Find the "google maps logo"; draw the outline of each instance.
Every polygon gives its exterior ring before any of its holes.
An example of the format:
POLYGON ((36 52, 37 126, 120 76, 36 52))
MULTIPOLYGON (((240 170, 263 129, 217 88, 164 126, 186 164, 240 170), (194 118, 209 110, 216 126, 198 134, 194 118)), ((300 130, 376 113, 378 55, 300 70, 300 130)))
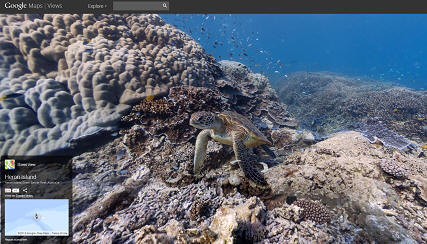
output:
POLYGON ((6 159, 5 162, 5 170, 15 170, 15 160, 13 159, 6 159))

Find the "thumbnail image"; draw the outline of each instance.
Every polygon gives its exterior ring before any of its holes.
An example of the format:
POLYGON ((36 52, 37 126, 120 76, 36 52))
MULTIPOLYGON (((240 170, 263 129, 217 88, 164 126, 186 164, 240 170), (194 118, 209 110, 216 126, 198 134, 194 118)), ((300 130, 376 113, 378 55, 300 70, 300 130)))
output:
MULTIPOLYGON (((427 193, 427 119, 427 15, 333 14, 0 14, 0 153, 8 157, 2 172, 15 168, 12 159, 20 160, 17 156, 62 155, 72 158, 63 165, 72 165, 72 225, 69 239, 74 243, 389 243, 427 243, 425 232, 427 193)), ((64 200, 6 200, 6 235, 68 233, 68 203, 64 200)), ((9 188, 11 196, 19 195, 9 188)))
POLYGON ((67 236, 69 232, 69 199, 5 199, 5 236, 45 236, 47 235, 52 236, 63 235, 67 236))

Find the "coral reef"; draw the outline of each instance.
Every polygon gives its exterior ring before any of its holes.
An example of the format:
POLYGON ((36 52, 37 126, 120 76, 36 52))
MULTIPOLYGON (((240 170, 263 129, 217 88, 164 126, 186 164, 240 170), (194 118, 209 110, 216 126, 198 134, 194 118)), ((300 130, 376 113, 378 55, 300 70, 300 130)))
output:
POLYGON ((150 243, 172 243, 176 242, 176 238, 173 237, 168 235, 165 231, 162 232, 157 230, 154 226, 150 225, 146 225, 139 230, 139 234, 135 241, 135 243, 139 244, 150 243))
MULTIPOLYGON (((168 97, 150 100, 145 99, 133 107, 130 113, 122 118, 122 123, 130 128, 122 131, 124 135, 123 142, 136 154, 143 154, 144 161, 148 162, 150 169, 156 176, 160 176, 166 182, 176 184, 187 184, 194 180, 192 169, 194 146, 197 134, 197 130, 189 125, 189 120, 192 113, 200 111, 222 112, 228 110, 235 110, 250 118, 258 128, 262 130, 264 135, 269 136, 275 129, 290 128, 281 124, 292 120, 287 114, 284 106, 276 107, 269 104, 280 103, 276 94, 264 77, 260 83, 260 77, 250 73, 241 80, 236 80, 229 76, 226 71, 229 64, 233 68, 247 69, 244 65, 233 62, 229 63, 221 60, 221 67, 225 76, 215 82, 221 85, 210 88, 187 86, 171 87, 168 97), (287 116, 277 119, 268 115, 276 112, 287 116), (175 157, 161 157, 152 155, 159 155, 159 152, 166 155, 180 155, 175 157), (146 154, 147 149, 157 152, 153 154, 146 154), (258 87, 252 87, 253 82, 258 87), (250 77, 256 77, 255 81, 250 77)), ((215 168, 224 174, 222 164, 233 159, 234 154, 231 147, 212 142, 208 142, 207 162, 205 172, 215 168)))
POLYGON ((56 150, 71 147, 70 142, 105 131, 116 130, 121 117, 128 112, 132 104, 150 96, 165 96, 169 91, 170 87, 182 85, 207 86, 213 83, 220 71, 213 58, 204 52, 201 46, 183 32, 167 24, 158 15, 80 15, 74 14, 56 15, 46 14, 44 15, 1 15, 0 52, 1 56, 0 95, 12 97, 0 102, 0 112, 2 120, 0 146, 2 154, 16 154, 34 155, 45 154, 56 150))
POLYGON ((146 243, 176 243, 180 244, 191 243, 213 243, 216 237, 214 233, 207 228, 202 230, 195 228, 185 229, 181 223, 173 219, 171 219, 166 225, 160 228, 156 228, 152 225, 147 225, 143 227, 138 231, 138 235, 135 241, 137 243, 145 244, 146 243))
MULTIPOLYGON (((73 176, 73 243, 279 243, 404 243, 426 242, 426 174, 425 155, 416 150, 402 152, 377 146, 374 142, 398 148, 414 148, 410 141, 395 133, 401 134, 413 140, 425 140, 426 94, 388 85, 323 73, 299 73, 291 75, 280 91, 280 99, 265 76, 254 73, 242 63, 224 60, 217 62, 198 44, 183 32, 167 24, 158 15, 0 15, 0 135, 1 154, 46 154, 83 145, 90 145, 93 138, 101 143, 91 145, 88 152, 80 152, 72 158, 73 176), (284 163, 263 170, 270 190, 252 188, 236 164, 232 148, 212 141, 208 143, 206 165, 201 179, 196 179, 192 171, 197 130, 188 124, 191 114, 200 111, 222 112, 227 109, 247 116, 273 143, 271 150, 278 156, 275 160, 284 163), (338 133, 325 140, 317 135, 353 125, 358 120, 357 132, 338 133), (289 109, 300 118, 303 126, 315 130, 298 130, 299 122, 292 118, 289 109), (110 140, 101 137, 105 132, 110 140)), ((254 154, 261 159, 265 152, 254 149, 254 154)), ((259 166, 269 164, 262 161, 259 166)))
POLYGON ((418 175, 411 177, 411 182, 412 180, 414 187, 415 185, 415 192, 416 196, 423 206, 426 207, 427 205, 427 179, 424 177, 418 175))
POLYGON ((191 86, 185 86, 181 87, 172 87, 168 97, 151 101, 145 100, 133 107, 131 113, 123 117, 123 121, 129 124, 137 124, 143 126, 150 133, 155 134, 159 134, 163 133, 168 139, 174 142, 181 142, 184 140, 189 140, 195 133, 195 129, 188 126, 190 116, 193 111, 221 111, 230 109, 229 104, 220 96, 219 92, 211 89, 191 86))
POLYGON ((262 77, 251 73, 244 65, 233 62, 220 61, 224 76, 215 81, 216 86, 208 87, 180 86, 172 87, 165 98, 145 99, 133 106, 129 114, 122 117, 123 128, 114 140, 99 148, 74 158, 73 163, 75 174, 73 181, 74 206, 73 221, 76 225, 73 241, 77 243, 103 241, 107 242, 168 243, 219 243, 232 240, 236 243, 286 243, 311 242, 366 243, 374 241, 389 242, 421 242, 426 241, 423 231, 426 215, 424 207, 426 169, 423 156, 419 157, 415 153, 393 152, 370 143, 364 136, 357 132, 340 133, 313 145, 317 140, 309 131, 296 131, 296 121, 287 115, 286 106, 273 107, 280 101, 274 91, 262 77), (284 163, 265 170, 266 179, 272 189, 266 193, 251 188, 240 169, 234 163, 232 148, 212 141, 208 143, 206 166, 202 180, 195 179, 192 170, 194 147, 197 131, 187 124, 191 113, 202 110, 217 112, 225 110, 233 110, 246 115, 274 142, 272 149, 284 163), (380 164, 384 160, 402 163, 412 170, 408 178, 396 179, 383 173, 380 164), (288 197, 296 197, 294 204, 287 204, 288 197))
POLYGON ((277 154, 282 156, 286 155, 295 150, 305 147, 314 143, 318 140, 311 132, 307 130, 297 131, 297 130, 284 127, 285 128, 280 128, 276 130, 273 130, 271 134, 271 138, 274 144, 278 149, 277 154))
POLYGON ((265 239, 258 243, 343 243, 367 243, 372 241, 362 228, 357 228, 355 224, 348 220, 348 215, 343 211, 338 214, 339 218, 335 219, 330 223, 320 225, 313 221, 301 221, 303 209, 294 204, 288 205, 286 203, 268 211, 266 217, 266 231, 265 239))
POLYGON ((223 203, 223 205, 219 208, 215 214, 209 227, 217 236, 215 243, 245 243, 242 241, 254 242, 263 239, 264 231, 262 222, 264 221, 264 213, 265 207, 260 200, 255 197, 253 197, 241 203, 242 199, 229 199, 223 203))
POLYGON ((381 118, 387 128, 410 139, 421 143, 427 140, 426 120, 427 112, 427 91, 414 91, 407 88, 398 87, 382 82, 378 82, 362 78, 351 78, 336 74, 322 72, 314 73, 299 72, 292 74, 286 79, 276 85, 280 98, 288 107, 289 112, 299 120, 302 127, 310 129, 321 135, 327 135, 333 132, 351 127, 358 121, 374 118, 381 118))
POLYGON ((285 127, 292 128, 297 128, 297 121, 290 117, 286 106, 282 103, 280 101, 275 91, 270 85, 268 79, 264 76, 250 72, 246 66, 237 62, 224 60, 219 62, 221 69, 224 75, 223 79, 216 80, 216 86, 224 95, 232 106, 238 113, 246 115, 260 128, 272 130, 285 127), (235 76, 237 72, 239 75, 235 76))
POLYGON ((409 141, 404 137, 390 130, 385 126, 383 121, 377 118, 373 119, 369 119, 364 123, 360 122, 353 126, 355 130, 361 132, 361 134, 365 136, 371 143, 376 143, 381 144, 387 147, 392 147, 401 150, 411 150, 417 147, 417 146, 409 141))
POLYGON ((408 178, 408 177, 410 173, 410 168, 408 167, 404 164, 391 159, 392 160, 383 160, 380 162, 380 166, 382 170, 388 174, 393 176, 397 178, 408 178))
POLYGON ((302 219, 306 219, 311 220, 319 224, 327 223, 331 221, 331 215, 328 209, 320 203, 311 201, 303 200, 298 200, 293 203, 294 204, 299 207, 302 208, 300 215, 302 219))
MULTIPOLYGON (((262 240, 266 231, 263 219, 265 208, 258 198, 247 200, 245 196, 253 194, 241 171, 227 162, 232 161, 234 155, 231 147, 212 142, 208 142, 207 163, 205 174, 201 181, 195 181, 192 171, 192 165, 196 130, 188 125, 190 114, 201 110, 218 112, 226 110, 235 110, 253 119, 258 127, 267 135, 276 130, 286 129, 291 133, 295 133, 295 122, 287 114, 284 106, 275 107, 271 104, 280 103, 277 96, 264 77, 249 73, 240 80, 236 80, 224 72, 225 76, 215 82, 221 85, 208 88, 189 86, 181 86, 171 87, 168 95, 163 98, 145 99, 133 106, 129 114, 122 117, 122 123, 125 127, 116 138, 104 146, 74 158, 73 163, 75 175, 73 181, 75 233, 73 237, 74 242, 106 240, 124 242, 137 239, 141 242, 165 240, 186 243, 193 241, 204 241, 209 244, 222 238, 231 238, 241 242, 262 240), (221 206, 231 212, 237 212, 240 217, 234 223, 235 228, 224 234, 220 225, 213 224, 215 216, 221 216, 221 206), (179 235, 169 232, 165 229, 172 220, 177 221, 181 226, 179 235), (246 214, 259 208, 258 221, 246 214), (285 117, 273 116, 278 114, 286 115, 285 117), (260 206, 253 209, 252 204, 260 206), (257 88, 250 85, 257 84, 257 88), (136 181, 132 178, 141 179, 136 181)), ((246 66, 230 62, 231 68, 246 66)), ((226 72, 227 62, 222 62, 221 66, 226 72)), ((286 144, 283 140, 280 147, 286 144)))
MULTIPOLYGON (((295 196, 300 199, 318 200, 329 209, 336 209, 345 212, 348 216, 349 221, 361 227, 373 239, 383 242, 414 241, 423 242, 419 228, 412 224, 403 225, 402 223, 423 223, 427 216, 422 206, 422 202, 417 199, 417 193, 418 186, 410 182, 414 177, 426 178, 426 171, 425 158, 418 158, 416 154, 410 154, 392 153, 385 149, 379 148, 372 144, 360 134, 356 132, 337 133, 331 138, 313 145, 309 150, 292 154, 284 164, 268 170, 265 174, 271 186, 273 193, 276 197, 270 201, 282 202, 289 196, 295 196), (389 180, 379 166, 380 161, 392 158, 411 169, 412 174, 405 182, 389 180), (292 175, 287 173, 292 170, 296 170, 292 175)), ((266 203, 278 207, 278 203, 266 203)))
POLYGON ((238 228, 234 231, 233 235, 235 236, 235 242, 233 243, 252 243, 262 241, 265 237, 266 230, 264 225, 259 222, 252 223, 246 222, 242 222, 238 223, 238 228))

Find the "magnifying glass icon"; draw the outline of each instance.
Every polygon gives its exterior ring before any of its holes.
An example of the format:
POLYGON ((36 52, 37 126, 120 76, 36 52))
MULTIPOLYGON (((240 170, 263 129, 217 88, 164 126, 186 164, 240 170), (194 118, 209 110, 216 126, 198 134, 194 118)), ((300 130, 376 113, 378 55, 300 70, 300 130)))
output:
POLYGON ((165 8, 167 8, 167 4, 164 2, 163 4, 162 2, 162 7, 165 8))

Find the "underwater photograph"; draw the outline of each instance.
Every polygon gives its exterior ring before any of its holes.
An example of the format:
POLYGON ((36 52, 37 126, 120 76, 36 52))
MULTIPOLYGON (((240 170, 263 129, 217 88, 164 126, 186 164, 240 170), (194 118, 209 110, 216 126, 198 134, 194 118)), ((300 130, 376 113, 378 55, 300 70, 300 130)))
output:
POLYGON ((0 14, 0 94, 1 218, 1 242, 24 240, 20 243, 261 243, 427 243, 427 15, 423 14, 0 14), (49 185, 28 189, 16 180, 36 180, 49 185))

